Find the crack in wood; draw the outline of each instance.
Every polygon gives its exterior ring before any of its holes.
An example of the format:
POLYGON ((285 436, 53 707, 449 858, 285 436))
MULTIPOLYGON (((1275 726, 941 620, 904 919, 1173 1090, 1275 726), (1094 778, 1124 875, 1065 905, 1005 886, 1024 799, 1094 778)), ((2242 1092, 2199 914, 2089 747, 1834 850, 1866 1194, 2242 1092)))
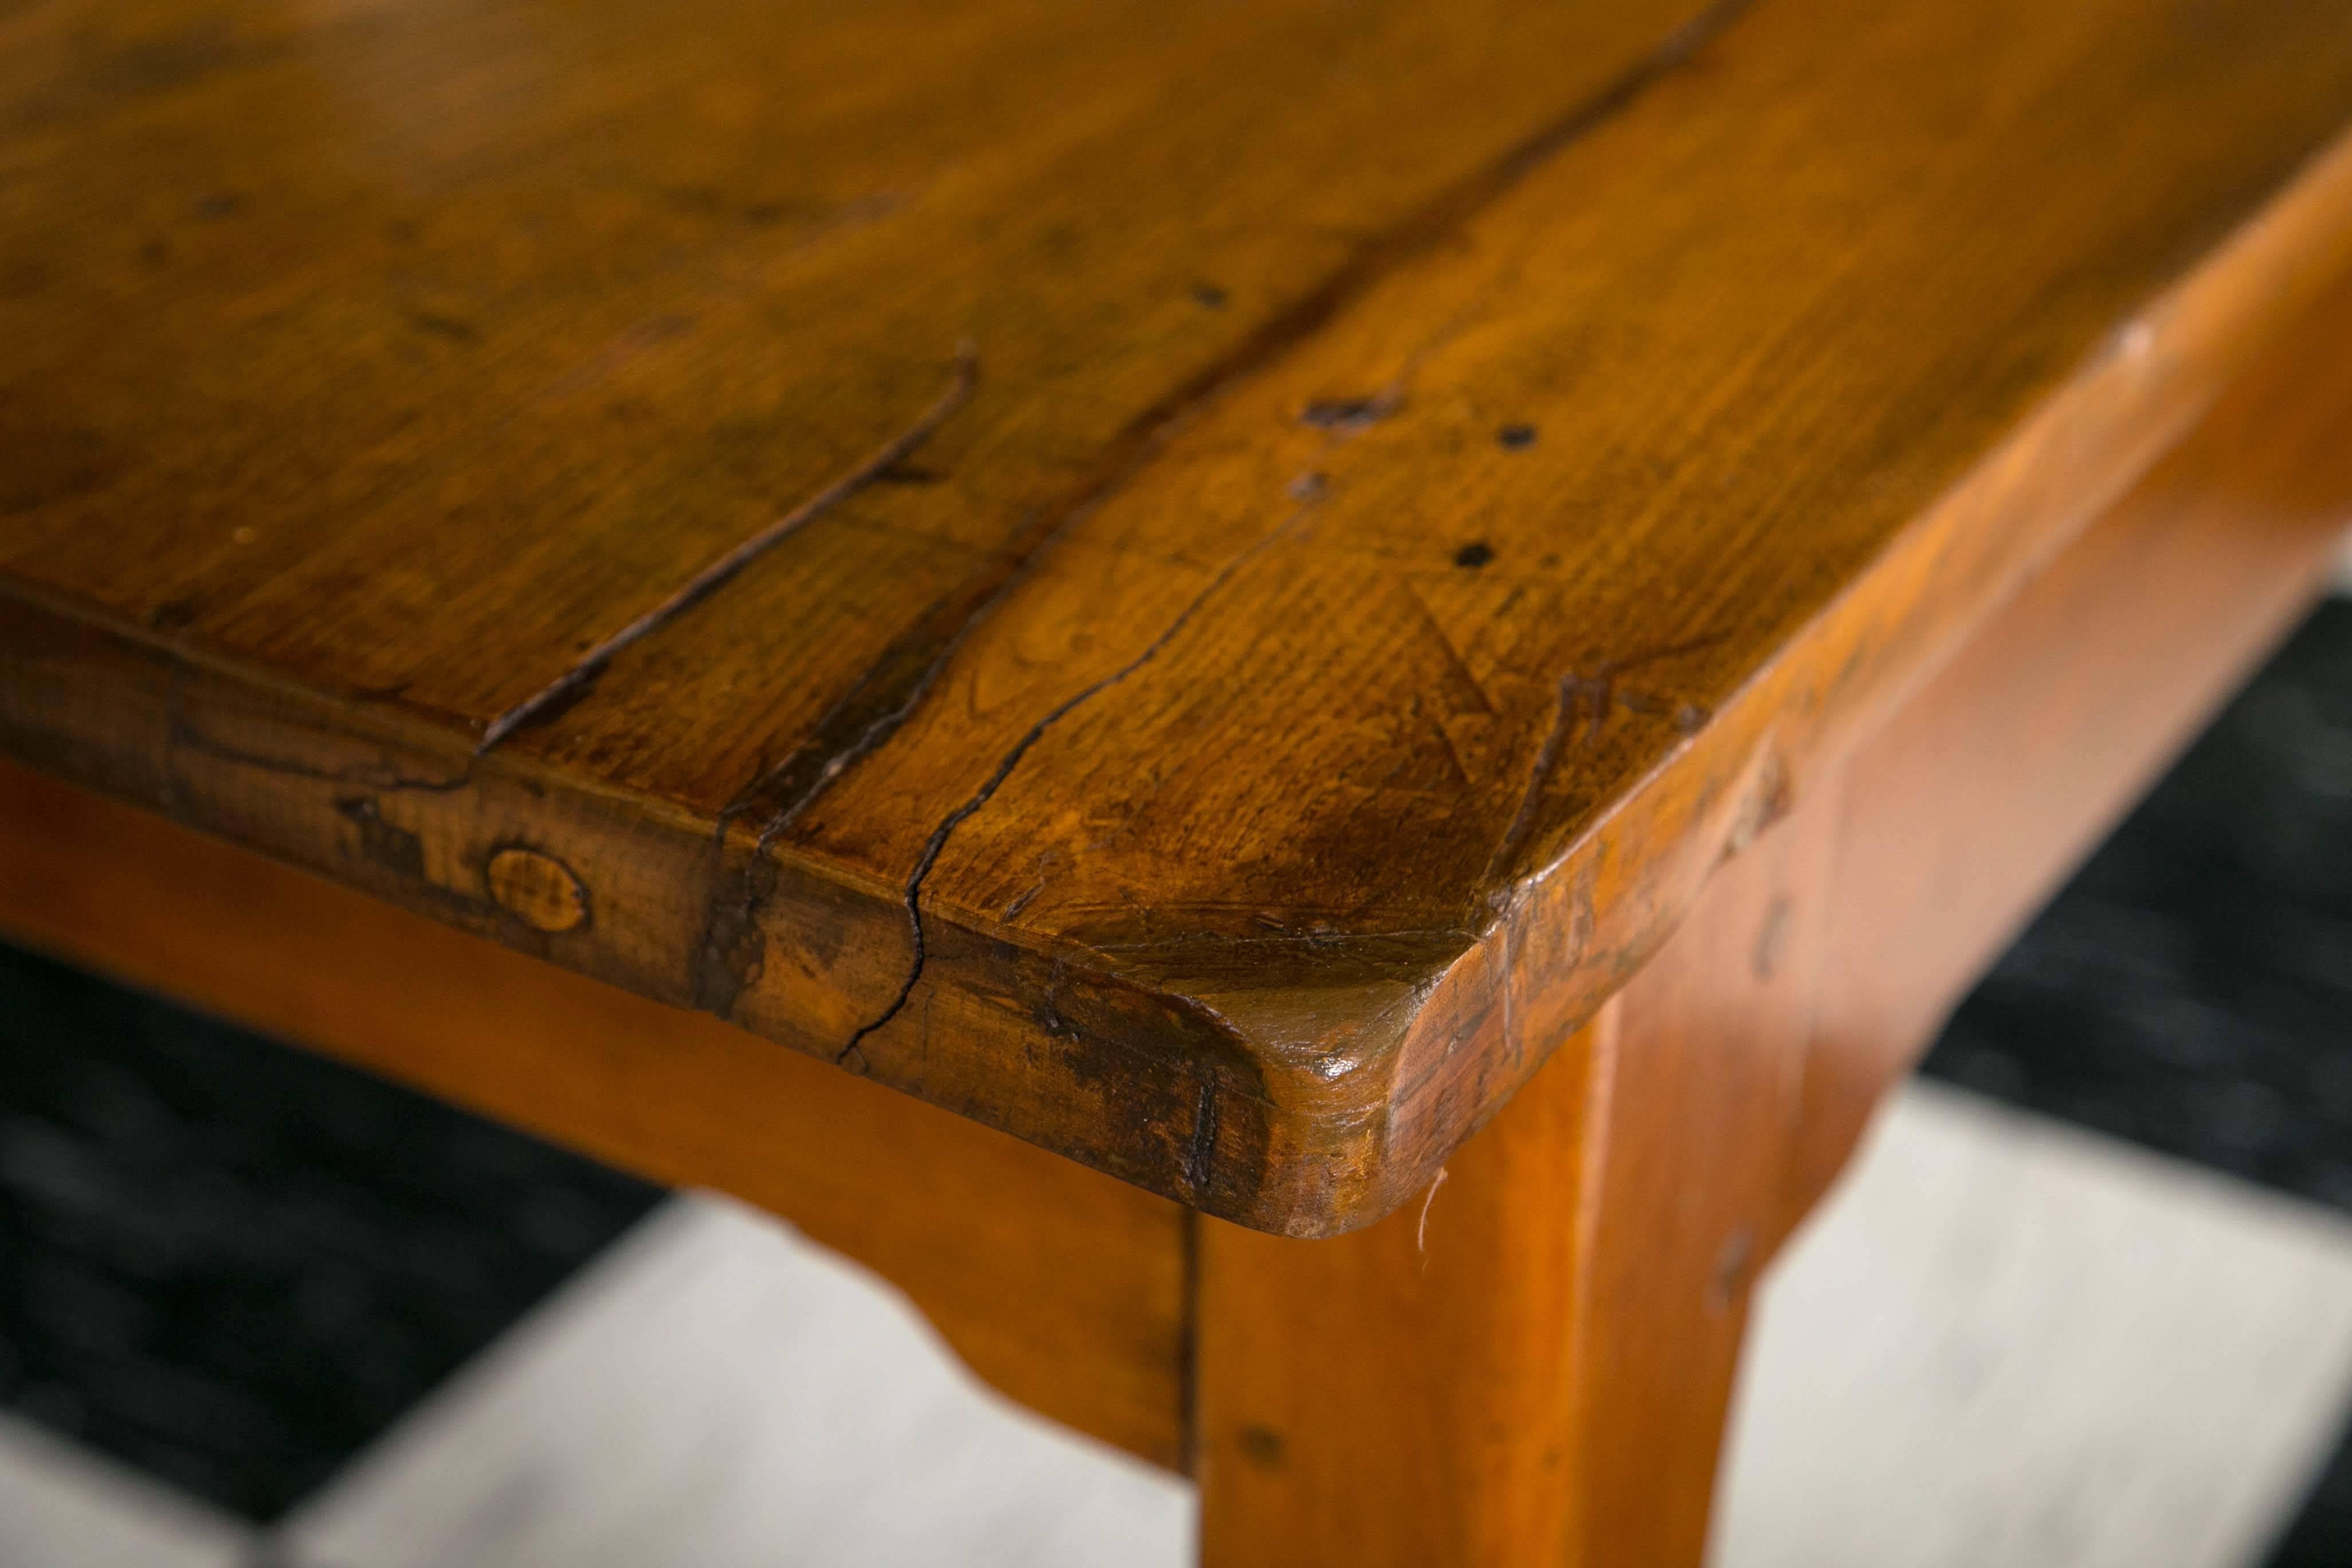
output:
POLYGON ((1203 605, 1253 560, 1289 534, 1313 510, 1310 503, 1229 560, 1140 652, 1122 666, 1070 695, 1038 720, 1019 738, 978 788, 947 815, 930 835, 906 884, 904 898, 912 938, 913 962, 895 997, 882 1012, 856 1030, 834 1059, 845 1063, 864 1039, 891 1021, 905 1005, 919 979, 927 960, 926 937, 919 900, 921 889, 950 837, 962 824, 986 805, 1038 741, 1061 720, 1104 691, 1116 687, 1149 664, 1182 632, 1203 605))

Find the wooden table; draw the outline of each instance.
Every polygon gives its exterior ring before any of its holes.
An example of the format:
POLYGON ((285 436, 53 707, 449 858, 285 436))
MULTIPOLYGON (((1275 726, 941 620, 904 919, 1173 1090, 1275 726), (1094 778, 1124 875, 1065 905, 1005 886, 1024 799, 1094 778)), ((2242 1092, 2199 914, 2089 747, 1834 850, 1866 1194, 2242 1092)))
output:
POLYGON ((1695 1563, 1749 1287, 1971 973, 2305 602, 2352 506, 2352 8, 2326 0, 1879 0, 1099 3, 28 0, 0 14, 0 923, 23 939, 383 1070, 648 1173, 755 1200, 901 1284, 981 1373, 1037 1409, 1199 1479, 1213 1563, 1695 1563))

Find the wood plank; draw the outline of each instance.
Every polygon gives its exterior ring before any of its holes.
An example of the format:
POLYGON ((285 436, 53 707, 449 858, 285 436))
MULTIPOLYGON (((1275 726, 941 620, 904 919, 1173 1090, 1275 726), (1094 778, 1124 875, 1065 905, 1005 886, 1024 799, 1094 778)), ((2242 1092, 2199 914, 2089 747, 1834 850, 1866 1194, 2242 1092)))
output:
POLYGON ((1172 1205, 953 1116, 885 1091, 704 1016, 665 1008, 11 765, 0 764, 0 930, 19 940, 433 1092, 667 1183, 718 1188, 782 1215, 815 1240, 875 1269, 912 1300, 975 1372, 1030 1407, 1168 1468, 1181 1464, 1180 1370, 1185 1344, 1183 1215, 1172 1205))
POLYGON ((0 151, 11 210, 6 537, 0 540, 0 744, 18 756, 651 997, 701 1008, 1220 1215, 1299 1235, 1358 1226, 1402 1202, 1668 934, 1728 845, 1787 806, 2299 321, 2352 255, 2352 153, 2315 157, 2352 110, 2352 12, 2296 0, 2210 7, 1771 0, 1748 12, 1559 6, 993 7, 945 24, 914 5, 809 10, 787 47, 767 9, 435 5, 196 24, 167 0, 109 21, 53 0, 7 19, 0 151), (816 518, 698 607, 626 648, 572 705, 474 760, 483 727, 728 548, 855 466, 940 396, 960 335, 977 346, 977 389, 898 471, 816 518))

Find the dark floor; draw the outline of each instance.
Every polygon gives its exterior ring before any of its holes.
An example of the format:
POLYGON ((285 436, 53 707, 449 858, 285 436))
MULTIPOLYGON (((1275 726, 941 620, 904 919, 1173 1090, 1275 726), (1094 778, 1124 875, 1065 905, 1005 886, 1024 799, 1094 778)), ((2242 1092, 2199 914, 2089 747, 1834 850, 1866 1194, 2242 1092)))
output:
POLYGON ((0 948, 0 1403, 257 1521, 278 1517, 658 1201, 660 1190, 404 1089, 16 950, 0 948))
MULTIPOLYGON (((658 1190, 392 1086, 23 953, 0 949, 0 1402, 257 1521, 278 1515, 658 1201, 658 1190)), ((1955 1017, 1926 1070, 1980 1090, 2337 1207, 2352 1208, 2352 606, 2325 605, 2023 937, 1955 1017)), ((2272 1560, 2274 1568, 2352 1565, 2352 1448, 2347 1448, 2272 1560)))

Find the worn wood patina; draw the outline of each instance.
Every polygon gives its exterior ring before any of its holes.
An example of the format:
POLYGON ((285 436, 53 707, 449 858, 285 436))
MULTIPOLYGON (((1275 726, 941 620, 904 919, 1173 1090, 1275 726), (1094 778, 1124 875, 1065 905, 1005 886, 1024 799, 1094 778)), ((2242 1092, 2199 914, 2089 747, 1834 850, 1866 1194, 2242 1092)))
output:
POLYGON ((33 0, 0 21, 0 744, 21 760, 655 1000, 705 1012, 1249 1227, 1318 1236, 1373 1221, 1414 1192, 1667 939, 1717 865, 1777 818, 2302 322, 2352 255, 2352 162, 2324 153, 2352 110, 2352 9, 2305 0, 1573 5, 121 5, 33 0))

